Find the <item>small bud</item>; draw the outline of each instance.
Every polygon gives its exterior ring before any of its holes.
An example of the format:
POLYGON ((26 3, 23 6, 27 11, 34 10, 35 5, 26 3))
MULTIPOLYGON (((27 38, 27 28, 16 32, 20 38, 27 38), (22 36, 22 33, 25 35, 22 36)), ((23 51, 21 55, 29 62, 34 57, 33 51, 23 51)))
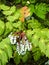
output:
POLYGON ((27 4, 30 4, 29 0, 28 2, 27 0, 27 4))

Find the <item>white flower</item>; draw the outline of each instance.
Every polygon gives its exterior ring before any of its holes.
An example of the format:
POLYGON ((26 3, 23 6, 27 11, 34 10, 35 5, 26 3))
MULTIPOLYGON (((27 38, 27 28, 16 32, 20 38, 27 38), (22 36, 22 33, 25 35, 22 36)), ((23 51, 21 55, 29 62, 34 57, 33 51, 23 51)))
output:
POLYGON ((16 42, 16 35, 15 37, 10 34, 8 37, 10 38, 10 40, 11 44, 15 44, 16 42))
POLYGON ((29 0, 28 2, 27 0, 27 4, 30 4, 29 0))
POLYGON ((21 49, 20 54, 23 55, 26 53, 25 49, 23 44, 21 44, 21 49))
POLYGON ((18 42, 17 44, 16 51, 18 51, 19 53, 20 50, 18 42))
POLYGON ((28 41, 26 36, 25 36, 23 41, 21 40, 20 39, 20 44, 15 40, 20 37, 18 36, 12 36, 12 33, 8 36, 10 39, 11 44, 16 44, 17 45, 16 49, 16 53, 17 51, 19 55, 21 54, 22 55, 26 54, 27 50, 30 51, 32 47, 31 43, 28 42, 30 41, 28 41), (22 42, 25 41, 24 43, 22 42))
POLYGON ((23 51, 19 53, 22 55, 26 54, 26 51, 23 51))
POLYGON ((16 40, 16 35, 14 38, 14 45, 17 41, 16 40))
POLYGON ((27 49, 29 52, 32 47, 31 43, 28 42, 28 40, 26 41, 25 52, 27 49))

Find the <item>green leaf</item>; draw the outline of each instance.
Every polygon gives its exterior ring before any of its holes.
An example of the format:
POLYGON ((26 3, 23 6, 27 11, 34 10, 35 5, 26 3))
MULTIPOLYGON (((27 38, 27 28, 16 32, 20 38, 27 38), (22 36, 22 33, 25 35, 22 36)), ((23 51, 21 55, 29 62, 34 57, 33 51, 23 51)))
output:
POLYGON ((30 20, 28 22, 28 29, 31 29, 42 28, 40 22, 39 24, 38 20, 34 19, 30 20))
POLYGON ((1 41, 4 42, 6 44, 10 44, 10 40, 7 36, 6 38, 1 41))
POLYGON ((17 30, 19 31, 22 30, 22 23, 23 22, 19 21, 15 23, 13 23, 13 27, 17 30))
POLYGON ((7 16, 8 15, 10 15, 14 12, 10 11, 3 11, 3 14, 7 16))
POLYGON ((11 47, 9 38, 7 38, 3 39, 0 43, 0 49, 2 49, 6 52, 9 59, 12 57, 12 47, 11 47))
POLYGON ((39 47, 41 51, 41 52, 46 53, 46 49, 45 40, 43 39, 42 38, 39 42, 39 47))
POLYGON ((8 44, 3 41, 3 42, 0 43, 0 49, 2 49, 6 52, 9 59, 12 58, 12 50, 11 45, 8 44))
POLYGON ((8 21, 12 22, 16 20, 16 17, 14 16, 8 16, 7 19, 8 21))
POLYGON ((20 14, 19 10, 17 10, 14 15, 16 18, 17 20, 19 18, 20 14))
POLYGON ((10 9, 9 11, 12 11, 13 14, 16 10, 16 6, 14 4, 10 9))
POLYGON ((1 42, 2 38, 0 35, 0 40, 1 42))
POLYGON ((5 51, 2 51, 0 48, 0 56, 1 54, 0 59, 2 63, 2 65, 4 65, 8 62, 8 58, 5 51))
POLYGON ((45 14, 47 13, 46 9, 47 11, 47 7, 45 3, 40 3, 42 4, 36 4, 35 9, 35 14, 42 19, 46 20, 45 19, 45 14))
POLYGON ((47 11, 49 12, 49 7, 47 7, 47 11))
POLYGON ((35 0, 29 0, 31 4, 32 3, 35 3, 37 1, 35 0))
POLYGON ((5 10, 9 10, 10 8, 11 7, 4 5, 6 4, 0 4, 0 9, 5 10))
POLYGON ((33 14, 35 10, 34 9, 34 5, 30 4, 29 7, 30 11, 30 15, 32 15, 33 14))
POLYGON ((0 20, 0 35, 2 35, 3 34, 5 25, 3 21, 0 20))
POLYGON ((32 43, 36 48, 38 46, 39 42, 38 38, 39 40, 39 37, 35 34, 32 38, 32 43))
POLYGON ((33 56, 35 61, 38 61, 39 60, 41 56, 41 52, 39 51, 36 52, 36 54, 35 52, 33 56))
POLYGON ((28 56, 26 55, 24 56, 23 56, 22 60, 24 63, 28 60, 28 56))
POLYGON ((21 14, 17 11, 13 14, 15 15, 8 16, 7 19, 8 21, 12 22, 18 19, 20 15, 21 14))
POLYGON ((27 0, 22 0, 22 4, 25 5, 27 2, 27 0))
POLYGON ((28 59, 29 55, 28 51, 22 58, 22 61, 25 63, 28 59))
POLYGON ((36 12, 36 15, 42 19, 45 19, 45 15, 43 14, 41 13, 43 12, 36 12))
POLYGON ((37 51, 39 51, 39 48, 37 47, 33 47, 32 50, 33 54, 34 53, 37 51))
POLYGON ((47 57, 49 57, 49 45, 48 43, 46 50, 45 54, 46 54, 47 57))
POLYGON ((5 47, 6 50, 5 50, 7 53, 9 59, 12 58, 12 54, 14 53, 12 51, 11 45, 8 45, 8 46, 7 45, 5 47), (6 47, 7 46, 7 47, 6 47))
POLYGON ((7 22, 6 25, 6 27, 4 35, 5 36, 13 30, 13 27, 11 22, 7 22))
POLYGON ((31 40, 32 42, 32 35, 35 33, 31 30, 27 30, 26 35, 30 42, 31 40))
POLYGON ((21 0, 15 0, 16 5, 17 4, 21 2, 21 0))
POLYGON ((17 29, 21 30, 21 21, 17 21, 19 22, 13 23, 13 27, 15 28, 19 28, 17 29))
POLYGON ((2 65, 1 59, 0 61, 0 65, 2 65))
POLYGON ((14 6, 13 6, 7 11, 3 11, 3 14, 7 16, 7 15, 11 15, 12 14, 16 11, 16 7, 14 6))
POLYGON ((14 55, 14 60, 17 65, 20 63, 20 55, 16 52, 14 55))

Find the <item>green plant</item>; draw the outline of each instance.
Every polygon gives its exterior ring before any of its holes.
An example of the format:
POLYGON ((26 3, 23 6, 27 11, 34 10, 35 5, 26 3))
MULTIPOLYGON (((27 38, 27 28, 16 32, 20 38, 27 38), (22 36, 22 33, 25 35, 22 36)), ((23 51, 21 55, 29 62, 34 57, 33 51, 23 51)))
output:
POLYGON ((13 54, 12 50, 12 46, 10 44, 10 39, 8 38, 3 39, 0 43, 0 62, 1 60, 0 65, 5 65, 8 61, 11 57, 12 59, 12 52, 13 54))
MULTIPOLYGON (((24 31, 29 41, 30 43, 31 41, 32 48, 31 53, 32 51, 32 55, 35 61, 39 60, 41 56, 45 55, 47 55, 45 56, 49 58, 49 27, 46 28, 45 26, 46 24, 49 25, 49 20, 46 19, 46 15, 49 11, 49 4, 43 3, 35 3, 38 1, 34 0, 29 0, 29 3, 27 3, 27 0, 23 1, 25 0, 17 0, 19 1, 15 0, 11 2, 12 4, 12 6, 8 6, 6 3, 5 5, 6 1, 6 0, 5 1, 5 2, 2 3, 2 0, 0 3, 0 15, 1 13, 0 18, 0 65, 6 65, 6 64, 10 58, 14 58, 15 63, 18 64, 20 63, 20 59, 21 60, 25 63, 31 55, 29 51, 27 51, 25 55, 19 55, 16 51, 16 45, 12 45, 10 39, 8 37, 11 32, 17 32, 24 31), (20 9, 24 6, 28 7, 29 12, 29 16, 28 17, 24 17, 24 21, 20 20, 20 18, 22 15, 20 11, 22 10, 20 9), (20 5, 23 5, 19 8, 15 7, 20 3, 20 5), (43 21, 41 24, 40 20, 43 21), (15 5, 13 5, 14 2, 15 5), (34 16, 35 13, 35 18, 34 16), (43 26, 42 24, 43 22, 43 26)), ((23 10, 22 11, 23 13, 23 10)), ((23 17, 22 18, 23 20, 23 17)))

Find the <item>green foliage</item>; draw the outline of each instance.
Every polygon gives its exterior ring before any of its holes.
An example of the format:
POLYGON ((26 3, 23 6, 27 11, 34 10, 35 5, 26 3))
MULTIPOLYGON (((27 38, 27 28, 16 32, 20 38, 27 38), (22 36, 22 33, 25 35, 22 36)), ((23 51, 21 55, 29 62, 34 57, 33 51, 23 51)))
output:
POLYGON ((13 27, 19 30, 22 30, 22 26, 21 28, 22 23, 23 22, 19 21, 15 23, 13 23, 13 27))
POLYGON ((0 35, 0 40, 1 42, 2 38, 0 35))
POLYGON ((4 5, 6 4, 0 4, 0 9, 3 10, 9 10, 10 8, 11 7, 4 5))
POLYGON ((14 60, 16 64, 19 64, 20 62, 20 56, 16 51, 14 55, 14 60))
POLYGON ((22 58, 22 60, 24 63, 27 62, 28 59, 30 54, 29 53, 28 51, 22 58))
POLYGON ((47 45, 47 48, 45 49, 47 49, 45 54, 46 54, 47 57, 49 57, 49 51, 48 53, 49 49, 49 45, 47 45))
POLYGON ((5 36, 13 30, 12 23, 8 22, 4 25, 6 25, 6 30, 5 28, 4 36, 5 36))
POLYGON ((0 43, 0 55, 1 65, 5 65, 8 61, 8 58, 9 60, 12 56, 12 48, 10 44, 10 39, 8 38, 3 39, 0 43))
MULTIPOLYGON (((46 56, 48 56, 49 57, 48 51, 49 41, 49 29, 35 29, 33 30, 34 34, 32 33, 30 34, 28 36, 28 32, 27 34, 28 38, 32 38, 31 39, 31 43, 32 41, 33 46, 38 47, 40 48, 38 49, 40 49, 42 53, 46 54, 46 56), (33 34, 31 37, 28 37, 32 34, 33 34), (39 31, 40 31, 40 32, 39 33, 39 31), (46 52, 47 52, 48 53, 46 53, 46 52)), ((31 32, 31 31, 30 30, 30 32, 31 32)))
POLYGON ((24 63, 27 62, 28 58, 30 57, 30 53, 28 52, 24 55, 23 56, 18 54, 16 51, 14 54, 14 60, 16 64, 19 64, 21 60, 21 58, 24 63))
POLYGON ((33 56, 35 61, 38 61, 39 60, 41 56, 41 52, 40 51, 36 51, 33 56))
MULTIPOLYGON (((29 4, 28 5, 27 0, 23 1, 25 0, 20 1, 22 0, 15 0, 11 2, 7 1, 11 4, 9 6, 5 4, 4 3, 4 2, 0 4, 0 15, 1 13, 0 18, 1 16, 0 21, 0 65, 6 65, 6 64, 11 57, 13 57, 16 64, 19 64, 20 63, 20 59, 21 60, 25 63, 28 59, 30 55, 31 57, 30 52, 26 52, 26 54, 22 56, 23 55, 19 55, 16 51, 15 53, 16 47, 14 44, 13 47, 10 43, 10 41, 8 37, 6 37, 10 34, 9 33, 16 31, 22 31, 20 30, 25 31, 27 37, 30 42, 31 42, 32 46, 32 50, 31 50, 33 57, 35 61, 39 60, 42 55, 46 55, 49 59, 49 27, 45 28, 47 26, 45 26, 41 24, 49 25, 49 20, 46 19, 46 15, 49 11, 49 4, 43 3, 35 3, 38 1, 34 0, 29 0, 29 4), (21 17, 20 12, 21 8, 20 9, 19 6, 18 7, 17 9, 16 6, 19 5, 18 3, 20 3, 20 6, 23 7, 23 6, 27 6, 29 8, 30 12, 30 16, 28 17, 31 17, 23 22, 18 19, 21 17), (34 15, 35 13, 35 17, 34 15), (41 23, 40 21, 41 19, 41 23), (42 21, 43 19, 43 23, 42 21), (14 54, 13 52, 14 50, 14 54), (13 6, 10 6, 11 5, 13 6), (6 39, 3 39, 4 38, 6 39)), ((6 3, 6 0, 5 1, 6 3)))
POLYGON ((42 19, 45 19, 45 15, 47 12, 47 6, 44 2, 44 4, 42 3, 40 4, 36 4, 35 9, 35 14, 42 19))
POLYGON ((32 3, 35 3, 37 1, 35 0, 29 0, 31 4, 32 3))
POLYGON ((4 31, 5 26, 4 22, 0 20, 0 35, 2 35, 4 31))
POLYGON ((30 11, 30 15, 32 15, 34 13, 35 9, 34 10, 34 5, 30 4, 29 7, 30 11))
POLYGON ((18 19, 20 15, 21 14, 17 11, 12 15, 7 17, 7 20, 11 22, 12 22, 18 19))
POLYGON ((4 65, 5 65, 8 59, 6 54, 7 53, 2 50, 0 50, 0 56, 1 64, 4 65), (4 54, 4 55, 3 56, 3 54, 4 54))
POLYGON ((33 20, 28 20, 28 29, 33 29, 38 28, 42 28, 40 22, 39 24, 38 20, 32 19, 33 20))
POLYGON ((49 13, 49 3, 47 6, 47 10, 49 13))
POLYGON ((3 14, 7 16, 7 15, 11 15, 12 14, 16 11, 16 7, 14 6, 13 6, 7 11, 8 10, 4 11, 3 10, 3 14))

